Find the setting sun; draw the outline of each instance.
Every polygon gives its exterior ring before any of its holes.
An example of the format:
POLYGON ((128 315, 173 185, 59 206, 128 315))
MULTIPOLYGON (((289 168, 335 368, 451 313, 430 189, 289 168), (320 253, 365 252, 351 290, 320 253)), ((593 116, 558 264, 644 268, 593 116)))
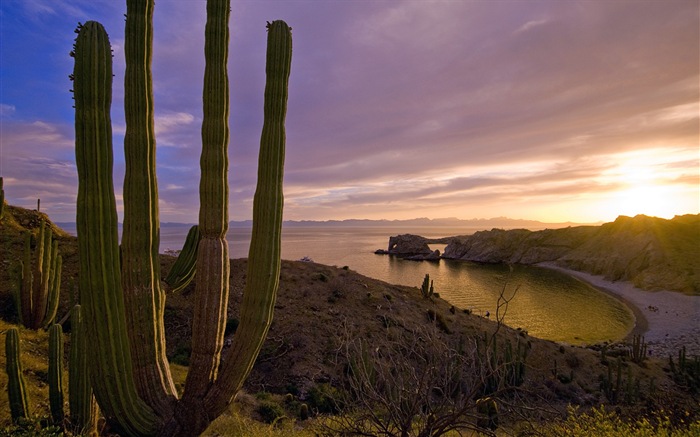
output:
POLYGON ((674 151, 673 158, 666 149, 651 149, 643 151, 618 154, 611 157, 611 161, 620 163, 603 174, 601 179, 605 184, 614 188, 597 206, 599 213, 609 219, 622 215, 633 216, 639 214, 668 218, 696 210, 700 201, 698 194, 698 185, 688 184, 679 187, 679 182, 698 178, 697 169, 695 174, 688 174, 673 167, 686 153, 689 161, 696 158, 691 151, 680 152, 674 151))

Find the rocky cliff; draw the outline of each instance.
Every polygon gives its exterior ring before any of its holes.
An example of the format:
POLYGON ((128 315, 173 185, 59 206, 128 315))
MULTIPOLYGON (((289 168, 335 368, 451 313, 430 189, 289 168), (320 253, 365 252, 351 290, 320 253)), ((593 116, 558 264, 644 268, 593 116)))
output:
POLYGON ((649 290, 672 290, 692 294, 700 294, 700 215, 685 215, 669 220, 640 215, 632 218, 621 216, 613 222, 598 226, 584 226, 533 231, 523 229, 482 231, 466 237, 453 237, 443 252, 442 258, 491 263, 509 263, 532 264, 551 262, 559 266, 602 276, 609 280, 622 280, 631 282, 637 287, 649 290))

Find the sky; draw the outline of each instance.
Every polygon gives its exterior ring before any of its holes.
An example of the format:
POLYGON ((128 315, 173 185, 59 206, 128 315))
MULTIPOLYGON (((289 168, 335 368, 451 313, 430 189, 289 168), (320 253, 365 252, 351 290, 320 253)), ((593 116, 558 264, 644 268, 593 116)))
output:
MULTIPOLYGON (((586 0, 576 1, 492 0, 282 0, 232 1, 229 71, 231 85, 230 220, 251 219, 262 118, 267 20, 284 19, 293 29, 293 53, 288 106, 284 219, 293 220, 511 217, 544 221, 589 223, 642 214, 670 218, 677 214, 700 213, 700 3, 696 0, 586 0)), ((77 23, 95 19, 106 27, 114 52, 114 86, 112 112, 115 161, 114 178, 119 212, 124 171, 123 146, 124 0, 0 0, 0 170, 8 203, 33 208, 40 197, 41 209, 57 221, 75 221, 77 178, 74 153, 74 117, 68 76, 74 67, 70 53, 77 23)), ((198 193, 201 138, 205 2, 197 0, 157 0, 154 15, 153 69, 160 218, 163 222, 197 223, 198 193)))

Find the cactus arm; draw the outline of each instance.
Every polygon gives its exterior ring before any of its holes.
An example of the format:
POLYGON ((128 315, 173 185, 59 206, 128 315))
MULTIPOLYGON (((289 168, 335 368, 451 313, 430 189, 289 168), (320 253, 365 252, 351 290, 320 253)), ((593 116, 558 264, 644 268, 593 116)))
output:
POLYGON ((60 324, 53 324, 49 330, 49 353, 48 374, 49 396, 50 411, 52 417, 53 423, 60 426, 63 422, 64 416, 63 369, 63 331, 60 324))
POLYGON ((154 0, 127 0, 127 8, 124 47, 126 66, 124 81, 124 98, 126 129, 124 140, 124 148, 126 169, 123 192, 124 202, 124 216, 121 246, 122 254, 122 282, 126 311, 128 329, 135 380, 140 397, 155 410, 159 416, 167 416, 171 410, 176 394, 166 355, 163 318, 165 306, 165 294, 160 285, 158 190, 156 177, 153 99, 151 71, 154 0))
POLYGON ((8 378, 8 382, 7 386, 11 416, 14 422, 21 418, 29 418, 29 406, 25 381, 23 376, 20 358, 20 351, 19 334, 18 329, 13 327, 6 332, 5 350, 6 362, 6 371, 8 378))
MULTIPOLYGON (((46 301, 46 305, 47 305, 44 318, 40 325, 45 328, 53 322, 57 314, 60 294, 60 288, 61 284, 60 280, 62 271, 62 256, 55 256, 53 261, 52 276, 49 287, 49 292, 46 301)), ((57 247, 57 241, 53 244, 57 247)), ((55 250, 57 254, 57 249, 55 249, 55 250)))
POLYGON ((183 395, 184 404, 201 399, 212 382, 216 379, 224 336, 229 290, 229 273, 230 265, 226 235, 228 227, 228 194, 229 88, 227 67, 229 35, 230 0, 208 0, 207 5, 207 20, 205 28, 205 71, 204 76, 201 166, 199 226, 201 236, 197 258, 198 279, 196 284, 193 320, 192 349, 190 368, 196 370, 188 372, 183 395))
POLYGON ((155 433, 157 419, 152 409, 138 397, 134 382, 128 339, 120 273, 116 206, 112 178, 112 138, 110 114, 112 78, 112 57, 108 37, 101 24, 91 21, 81 27, 76 40, 74 76, 76 164, 78 172, 77 225, 79 252, 81 298, 85 322, 91 326, 86 330, 92 350, 89 358, 91 379, 97 400, 107 420, 120 426, 127 435, 151 435, 155 433))
POLYGON ((71 311, 71 330, 69 380, 69 400, 70 422, 75 431, 79 433, 88 433, 96 427, 97 409, 89 379, 88 356, 87 345, 85 333, 85 326, 82 322, 80 305, 76 305, 71 311))
POLYGON ((38 238, 37 255, 36 253, 37 260, 34 271, 34 282, 32 292, 32 312, 31 323, 28 327, 32 329, 38 329, 44 326, 42 323, 46 314, 47 302, 52 276, 52 271, 51 271, 54 249, 57 250, 57 245, 52 245, 52 232, 50 228, 46 226, 46 222, 42 220, 38 238))
POLYGON ((173 265, 164 281, 170 288, 170 292, 177 292, 183 289, 190 284, 194 277, 196 272, 196 260, 200 237, 199 227, 195 225, 190 228, 182 249, 176 261, 173 265))
POLYGON ((253 216, 253 229, 248 261, 247 280, 240 312, 240 324, 225 358, 220 377, 205 398, 205 405, 210 415, 215 416, 225 409, 248 375, 264 341, 271 322, 279 281, 281 228, 283 204, 282 182, 285 151, 285 121, 292 50, 291 28, 284 21, 275 21, 269 25, 268 32, 264 118, 258 167, 258 183, 254 199, 253 216))

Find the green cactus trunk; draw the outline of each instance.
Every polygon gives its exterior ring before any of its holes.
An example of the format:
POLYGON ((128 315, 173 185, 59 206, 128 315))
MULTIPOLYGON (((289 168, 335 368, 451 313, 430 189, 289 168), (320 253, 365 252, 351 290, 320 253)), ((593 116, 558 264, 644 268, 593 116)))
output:
POLYGON ((88 352, 85 325, 82 320, 81 305, 76 305, 71 311, 70 357, 69 376, 69 399, 70 421, 71 427, 75 434, 88 434, 96 428, 97 408, 89 378, 88 352))
POLYGON ((292 46, 291 28, 283 21, 274 21, 268 27, 266 74, 267 78, 264 103, 264 119, 258 164, 258 179, 253 208, 253 228, 248 260, 247 279, 240 311, 240 323, 234 337, 232 347, 227 353, 217 384, 210 391, 205 400, 210 413, 215 417, 224 410, 247 377, 265 339, 271 323, 279 283, 283 202, 283 192, 282 188, 286 138, 285 127, 288 93, 288 84, 291 66, 292 46))
POLYGON ((124 200, 124 219, 121 245, 122 281, 128 326, 139 326, 128 331, 137 389, 141 398, 154 409, 159 416, 167 416, 176 398, 176 391, 172 380, 166 355, 163 317, 165 306, 165 294, 160 285, 158 191, 156 176, 156 145, 154 131, 153 96, 151 72, 154 0, 127 0, 127 8, 124 47, 126 65, 124 95, 126 129, 124 141, 124 148, 126 169, 123 188, 124 200))
POLYGON ((6 333, 5 349, 6 363, 6 371, 8 378, 7 388, 9 400, 11 416, 14 422, 21 418, 29 418, 29 405, 27 396, 27 392, 20 359, 21 355, 20 352, 19 333, 17 328, 10 328, 6 333))
POLYGON ((85 321, 91 328, 86 330, 92 350, 90 357, 90 373, 97 400, 108 421, 119 424, 128 435, 153 435, 156 428, 156 417, 153 410, 137 396, 134 381, 121 281, 116 206, 112 178, 112 138, 110 114, 112 78, 112 57, 108 36, 100 23, 89 21, 80 28, 75 44, 74 91, 75 104, 76 160, 79 179, 77 206, 77 224, 80 266, 80 289, 85 321))
POLYGON ((60 426, 63 424, 64 415, 63 368, 64 370, 63 361, 64 352, 63 343, 63 332, 61 324, 53 324, 49 330, 49 357, 48 372, 49 400, 50 410, 53 423, 60 426))
POLYGON ((200 274, 196 284, 193 323, 191 367, 198 371, 188 373, 182 401, 188 403, 204 396, 209 386, 217 377, 220 355, 223 345, 229 290, 229 271, 230 267, 226 237, 228 226, 228 197, 229 83, 227 70, 229 30, 230 1, 207 1, 207 20, 205 30, 205 69, 204 78, 201 167, 199 225, 201 237, 197 260, 197 269, 200 274))
POLYGON ((226 68, 228 55, 230 0, 208 0, 205 46, 206 69, 205 74, 200 193, 201 201, 199 227, 201 238, 197 252, 197 282, 193 323, 193 351, 182 400, 177 401, 165 357, 165 341, 162 330, 164 298, 158 282, 158 220, 150 78, 151 23, 152 0, 127 0, 126 64, 141 65, 139 74, 127 72, 125 110, 139 119, 126 122, 134 127, 134 136, 124 142, 128 168, 125 183, 125 226, 123 244, 123 269, 120 265, 115 202, 111 177, 112 151, 109 110, 111 97, 111 61, 106 33, 98 23, 88 22, 79 32, 75 50, 76 156, 79 178, 78 212, 81 294, 88 341, 93 349, 89 361, 93 388, 102 411, 115 430, 128 435, 198 435, 227 408, 250 371, 270 326, 279 279, 281 226, 283 201, 282 188, 285 138, 284 126, 291 55, 291 29, 280 20, 269 25, 265 114, 259 162, 258 186, 254 201, 254 224, 248 266, 248 279, 241 309, 241 323, 220 370, 229 289, 228 226, 228 190, 229 88, 226 68))
POLYGON ((62 259, 58 252, 58 241, 52 241, 52 231, 42 220, 37 240, 37 247, 32 261, 31 241, 32 237, 29 232, 25 233, 24 250, 21 277, 15 297, 21 322, 25 327, 35 330, 49 326, 55 317, 57 311, 60 292, 60 281, 62 265, 62 259))
POLYGON ((196 270, 196 262, 200 236, 199 227, 196 225, 191 227, 188 233, 182 249, 176 261, 171 268, 167 276, 164 280, 170 288, 169 291, 175 293, 180 291, 189 285, 195 276, 196 270))

